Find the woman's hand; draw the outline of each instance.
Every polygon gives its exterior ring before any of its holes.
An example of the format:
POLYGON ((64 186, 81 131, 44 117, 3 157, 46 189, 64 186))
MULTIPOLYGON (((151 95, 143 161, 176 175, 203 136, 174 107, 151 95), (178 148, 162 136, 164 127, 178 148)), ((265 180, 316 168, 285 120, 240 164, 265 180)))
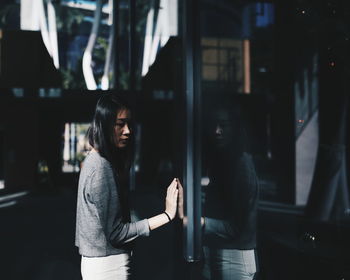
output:
POLYGON ((178 202, 177 209, 179 218, 182 219, 184 218, 184 203, 183 188, 179 179, 177 180, 178 184, 178 202))
POLYGON ((170 216, 171 219, 175 219, 174 218, 176 214, 177 208, 178 191, 177 187, 178 183, 177 178, 174 178, 174 179, 169 186, 168 186, 166 199, 165 204, 165 209, 166 213, 170 216))

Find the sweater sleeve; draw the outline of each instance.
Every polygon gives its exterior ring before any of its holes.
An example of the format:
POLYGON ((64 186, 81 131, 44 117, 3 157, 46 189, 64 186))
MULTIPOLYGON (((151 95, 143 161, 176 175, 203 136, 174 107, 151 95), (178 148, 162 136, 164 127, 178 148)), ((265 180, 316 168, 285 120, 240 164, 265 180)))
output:
POLYGON ((221 219, 210 218, 208 217, 204 217, 205 220, 204 225, 204 234, 208 236, 214 235, 224 239, 229 239, 233 238, 236 234, 236 231, 235 233, 236 228, 234 222, 232 221, 221 219))
POLYGON ((113 174, 110 168, 103 167, 97 169, 91 176, 91 181, 89 185, 89 192, 91 201, 96 207, 98 218, 105 234, 106 238, 111 244, 114 247, 119 247, 133 240, 139 236, 148 236, 150 232, 148 221, 147 219, 135 222, 123 222, 119 195, 112 197, 112 191, 117 189, 113 174), (110 205, 116 202, 115 213, 109 213, 111 208, 110 205))

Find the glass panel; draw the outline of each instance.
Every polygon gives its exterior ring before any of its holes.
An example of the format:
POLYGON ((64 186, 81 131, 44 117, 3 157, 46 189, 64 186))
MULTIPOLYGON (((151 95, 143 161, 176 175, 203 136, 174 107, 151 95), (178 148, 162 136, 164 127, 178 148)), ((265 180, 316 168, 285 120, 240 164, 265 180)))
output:
MULTIPOLYGON (((112 1, 96 0, 77 1, 67 0, 58 1, 46 0, 40 0, 34 1, 23 0, 19 1, 2 1, 0 5, 0 28, 16 37, 18 42, 25 41, 30 46, 36 46, 26 51, 29 55, 21 62, 27 64, 33 63, 30 58, 37 55, 41 58, 46 56, 51 59, 50 65, 59 71, 58 83, 54 85, 66 89, 97 89, 101 88, 108 89, 114 81, 110 81, 113 68, 111 50, 113 39, 112 33, 113 13, 112 1), (38 48, 38 44, 44 44, 45 51, 38 48), (28 34, 28 31, 36 31, 40 36, 33 32, 28 34), (102 82, 104 76, 104 87, 102 82), (17 30, 22 32, 13 32, 17 30)), ((42 83, 46 79, 42 79, 38 86, 47 86, 42 83)), ((24 85, 35 87, 33 83, 24 85)), ((35 65, 31 65, 34 71, 36 71, 35 65)), ((52 82, 48 79, 49 87, 52 82)))
POLYGON ((271 200, 280 200, 278 187, 283 181, 279 182, 279 176, 273 166, 277 165, 287 170, 289 166, 283 163, 284 159, 271 149, 271 117, 272 111, 267 111, 263 100, 274 95, 272 84, 266 84, 266 80, 272 77, 274 55, 273 50, 273 42, 274 5, 270 3, 251 2, 246 4, 217 4, 214 9, 211 5, 203 5, 201 22, 202 78, 202 87, 204 112, 203 118, 211 111, 209 104, 216 102, 219 108, 221 98, 236 108, 247 124, 245 128, 250 146, 250 150, 259 174, 261 188, 260 193, 261 197, 271 200), (211 22, 210 27, 206 22, 211 22))
MULTIPOLYGON (((272 141, 268 132, 270 128, 271 114, 266 107, 264 99, 273 94, 272 84, 265 85, 264 80, 271 77, 274 57, 272 50, 265 51, 264 46, 273 44, 274 8, 272 3, 219 1, 214 4, 209 1, 202 1, 200 42, 201 50, 201 108, 202 114, 201 121, 202 135, 201 139, 202 153, 201 171, 203 242, 202 240, 203 264, 200 274, 206 279, 252 279, 257 267, 256 252, 257 219, 259 196, 266 199, 278 201, 282 200, 280 190, 285 188, 283 173, 278 173, 275 167, 277 165, 288 174, 290 165, 285 163, 285 157, 276 154, 268 144, 272 141)), ((291 129, 289 137, 293 137, 293 130, 291 129)))
MULTIPOLYGON (((142 79, 148 72, 150 67, 154 62, 158 53, 167 43, 170 37, 178 36, 177 6, 178 1, 163 0, 159 1, 151 1, 139 0, 135 1, 123 0, 119 1, 111 0, 88 0, 84 1, 66 0, 59 1, 45 0, 30 1, 26 0, 16 1, 1 1, 0 12, 0 28, 10 32, 14 30, 23 30, 16 33, 17 40, 30 41, 27 45, 43 44, 43 50, 37 53, 37 46, 28 51, 28 56, 22 62, 29 65, 34 62, 28 57, 35 55, 47 58, 53 72, 57 71, 55 87, 61 87, 65 89, 88 89, 92 90, 116 88, 124 90, 131 89, 141 89, 142 79), (38 34, 28 33, 23 31, 36 31, 38 34), (113 8, 113 3, 119 6, 113 8)), ((38 83, 40 87, 53 87, 51 79, 47 79, 48 86, 43 84, 45 79, 41 79, 38 83)), ((33 80, 23 86, 35 87, 33 80)), ((45 77, 45 72, 39 74, 45 77)))
POLYGON ((57 32, 59 55, 60 69, 62 76, 63 88, 68 89, 100 89, 98 88, 108 89, 113 82, 110 79, 113 68, 112 58, 108 53, 108 49, 112 46, 113 40, 111 24, 113 23, 113 7, 111 1, 94 0, 82 1, 77 1, 65 0, 57 3, 53 6, 56 12, 57 32), (102 81, 104 76, 104 86, 102 81))
MULTIPOLYGON (((166 0, 154 1, 136 0, 136 50, 135 54, 136 68, 136 88, 140 88, 142 83, 143 88, 148 86, 148 84, 144 82, 156 74, 154 68, 152 71, 152 65, 156 65, 160 63, 164 63, 164 57, 157 62, 157 55, 163 48, 167 46, 171 48, 171 38, 178 36, 178 0, 166 0), (142 79, 146 79, 143 82, 142 79)), ((154 87, 158 89, 163 89, 158 80, 154 87)))
POLYGON ((339 265, 346 257, 349 248, 345 236, 348 232, 350 198, 349 194, 348 171, 349 152, 345 151, 349 141, 348 120, 349 95, 347 82, 349 58, 349 26, 347 18, 350 5, 338 2, 316 3, 304 1, 280 2, 276 1, 206 1, 201 1, 201 28, 202 84, 202 167, 203 267, 202 273, 205 279, 231 279, 227 271, 236 274, 242 273, 232 263, 244 264, 247 280, 259 265, 259 279, 333 278, 339 276, 346 279, 348 262, 339 265))

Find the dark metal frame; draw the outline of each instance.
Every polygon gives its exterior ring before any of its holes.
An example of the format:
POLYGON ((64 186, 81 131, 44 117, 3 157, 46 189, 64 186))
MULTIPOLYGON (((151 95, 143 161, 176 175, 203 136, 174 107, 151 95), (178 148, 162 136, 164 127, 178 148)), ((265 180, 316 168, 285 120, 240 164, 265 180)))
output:
POLYGON ((184 253, 185 259, 189 262, 194 262, 199 260, 201 256, 201 242, 202 238, 201 233, 201 149, 200 140, 201 136, 200 121, 200 102, 201 98, 200 93, 200 40, 200 27, 199 23, 200 15, 198 0, 185 0, 181 2, 183 11, 182 26, 183 69, 183 85, 186 130, 185 134, 184 169, 184 175, 183 179, 185 190, 185 215, 187 218, 184 234, 184 253))

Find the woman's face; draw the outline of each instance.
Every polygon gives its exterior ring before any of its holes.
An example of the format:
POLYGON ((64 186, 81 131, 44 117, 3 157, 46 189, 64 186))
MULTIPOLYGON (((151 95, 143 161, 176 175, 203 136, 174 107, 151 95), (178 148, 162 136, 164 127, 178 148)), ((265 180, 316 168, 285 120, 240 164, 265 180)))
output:
POLYGON ((129 143, 131 139, 131 133, 132 133, 130 125, 131 118, 131 114, 129 110, 127 109, 122 109, 117 113, 115 126, 114 127, 114 131, 116 147, 120 149, 122 149, 126 147, 129 143))
POLYGON ((232 125, 230 118, 229 113, 223 110, 218 110, 212 114, 211 126, 210 131, 211 129, 211 138, 215 147, 220 148, 227 147, 230 143, 231 142, 233 137, 233 133, 231 125, 232 125))

